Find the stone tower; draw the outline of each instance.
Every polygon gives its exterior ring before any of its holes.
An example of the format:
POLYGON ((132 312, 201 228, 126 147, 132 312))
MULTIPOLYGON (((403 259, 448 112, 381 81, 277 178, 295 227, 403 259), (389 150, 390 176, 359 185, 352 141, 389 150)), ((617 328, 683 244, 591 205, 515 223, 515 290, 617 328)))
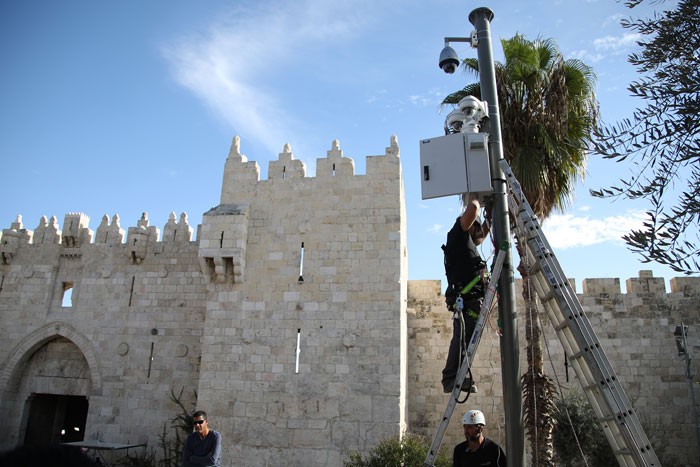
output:
POLYGON ((199 385, 199 404, 215 414, 231 445, 227 453, 235 465, 273 465, 282 458, 291 465, 341 465, 342 454, 374 445, 375 440, 405 429, 405 337, 407 268, 404 197, 398 148, 388 147, 385 155, 366 158, 366 175, 355 175, 353 160, 344 156, 337 140, 324 158, 318 159, 316 177, 306 177, 304 163, 295 159, 289 145, 269 164, 267 180, 259 180, 259 167, 240 153, 239 140, 235 137, 225 167, 220 204, 205 213, 201 229, 199 260, 207 283, 206 316, 204 324, 199 385))

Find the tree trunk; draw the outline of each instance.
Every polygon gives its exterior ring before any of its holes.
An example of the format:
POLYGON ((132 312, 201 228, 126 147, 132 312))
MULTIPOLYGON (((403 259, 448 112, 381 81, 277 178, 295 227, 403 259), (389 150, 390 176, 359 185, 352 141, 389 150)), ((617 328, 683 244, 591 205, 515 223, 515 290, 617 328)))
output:
MULTIPOLYGON (((544 373, 544 363, 542 350, 541 331, 538 316, 538 310, 536 294, 529 273, 529 268, 522 263, 523 254, 521 254, 521 262, 518 268, 522 278, 522 291, 525 307, 525 332, 527 347, 527 372, 521 377, 524 401, 524 417, 525 427, 531 447, 531 466, 554 467, 553 428, 553 406, 554 386, 551 380, 544 373)), ((521 245, 517 249, 521 253, 521 245)))

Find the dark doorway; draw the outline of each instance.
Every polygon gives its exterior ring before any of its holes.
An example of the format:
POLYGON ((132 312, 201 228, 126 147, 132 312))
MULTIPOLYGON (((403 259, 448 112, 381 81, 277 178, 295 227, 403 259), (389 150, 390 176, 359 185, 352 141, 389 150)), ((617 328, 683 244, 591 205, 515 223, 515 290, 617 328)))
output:
POLYGON ((49 394, 32 394, 29 399, 29 412, 27 418, 24 445, 35 446, 45 446, 58 443, 80 441, 84 440, 84 435, 88 409, 88 399, 83 396, 72 396, 49 394))

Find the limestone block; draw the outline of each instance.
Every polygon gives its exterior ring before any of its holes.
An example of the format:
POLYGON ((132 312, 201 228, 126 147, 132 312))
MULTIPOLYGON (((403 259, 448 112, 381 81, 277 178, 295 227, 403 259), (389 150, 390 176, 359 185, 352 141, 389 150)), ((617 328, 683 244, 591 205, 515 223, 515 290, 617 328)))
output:
POLYGON ((349 177, 354 175, 354 161, 350 158, 343 157, 343 152, 340 148, 340 143, 337 139, 332 142, 332 148, 327 151, 327 157, 317 159, 316 164, 316 177, 319 179, 325 179, 335 177, 349 177))
POLYGON ((290 144, 285 144, 282 154, 281 152, 277 161, 270 161, 268 167, 268 179, 293 179, 305 177, 306 173, 305 165, 302 161, 294 159, 290 144))
POLYGON ((210 282, 219 283, 240 283, 244 281, 247 249, 249 204, 221 204, 205 213, 202 226, 199 253, 199 260, 201 269, 204 275, 210 282))
POLYGON ((46 216, 42 216, 39 226, 35 229, 32 242, 36 244, 42 243, 51 244, 57 244, 61 242, 61 232, 58 228, 57 219, 54 215, 48 222, 46 216))
POLYGON ((155 226, 149 226, 148 214, 143 211, 142 216, 138 222, 136 227, 132 227, 128 228, 127 247, 128 260, 130 264, 140 264, 146 259, 149 249, 153 249, 158 239, 159 231, 155 226))
POLYGON ((671 293, 681 293, 687 297, 694 297, 700 295, 700 277, 677 277, 670 280, 671 293))
POLYGON ((582 287, 584 295, 603 295, 609 297, 616 294, 619 294, 621 291, 619 278, 598 278, 594 279, 584 279, 582 287))
POLYGON ((86 214, 77 212, 75 213, 67 213, 64 219, 62 233, 62 243, 64 247, 75 248, 91 242, 93 233, 88 227, 90 219, 86 214))
POLYGON ((14 257, 17 253, 20 247, 31 242, 33 236, 33 232, 23 228, 22 220, 22 216, 18 215, 14 223, 13 222, 10 229, 3 229, 0 239, 0 254, 1 264, 11 264, 14 257))
POLYGON ((112 219, 111 225, 107 215, 103 216, 101 223, 98 227, 95 234, 95 243, 110 244, 114 245, 121 244, 123 241, 125 234, 124 230, 120 228, 119 217, 116 213, 112 219))
POLYGON ((666 295, 665 282, 663 278, 654 278, 652 271, 639 271, 639 278, 631 278, 626 281, 627 293, 630 294, 641 294, 662 295, 666 295))
POLYGON ((176 216, 174 212, 170 212, 169 219, 164 229, 163 234, 163 242, 168 243, 186 243, 192 241, 193 229, 189 224, 187 214, 183 212, 180 216, 179 222, 176 222, 176 216))

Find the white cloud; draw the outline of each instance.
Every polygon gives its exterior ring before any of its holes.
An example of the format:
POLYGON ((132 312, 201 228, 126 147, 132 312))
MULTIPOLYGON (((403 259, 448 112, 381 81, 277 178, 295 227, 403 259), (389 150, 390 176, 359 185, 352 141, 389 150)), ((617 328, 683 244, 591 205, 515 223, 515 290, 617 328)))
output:
POLYGON ((263 2, 253 9, 234 8, 202 32, 187 35, 163 47, 162 52, 169 63, 176 82, 188 89, 237 133, 256 140, 273 154, 278 153, 290 135, 304 134, 294 129, 304 124, 295 120, 293 109, 286 107, 284 101, 276 91, 276 80, 284 79, 285 69, 293 65, 296 57, 306 57, 314 48, 329 47, 358 33, 365 23, 364 6, 358 2, 327 2, 323 0, 307 0, 299 2, 263 2))
POLYGON ((637 33, 626 33, 620 36, 613 36, 609 35, 601 38, 595 39, 593 43, 596 50, 601 51, 617 53, 623 53, 636 45, 635 43, 641 39, 641 34, 637 33))
POLYGON ((593 40, 593 50, 583 49, 573 50, 568 57, 581 60, 588 64, 601 62, 610 56, 615 56, 624 55, 628 53, 636 46, 636 42, 641 39, 641 35, 637 33, 627 33, 616 36, 609 35, 602 37, 593 40))
POLYGON ((433 88, 422 94, 410 95, 408 98, 409 102, 414 105, 426 106, 430 106, 434 105, 439 104, 447 93, 442 94, 444 93, 437 88, 433 88))
POLYGON ((617 13, 610 16, 603 21, 602 25, 605 26, 612 24, 619 26, 620 25, 620 21, 624 18, 624 14, 617 13))
POLYGON ((605 55, 598 53, 592 53, 584 49, 579 50, 575 50, 570 53, 569 58, 576 59, 580 60, 587 64, 596 63, 602 61, 605 57, 605 55))
POLYGON ((644 211, 634 211, 618 216, 612 216, 601 219, 594 219, 589 216, 578 217, 571 214, 553 215, 547 219, 542 228, 550 244, 554 248, 563 249, 581 247, 610 242, 622 242, 621 237, 626 234, 632 229, 641 227, 644 217, 644 211))
POLYGON ((441 224, 433 224, 428 230, 428 232, 433 233, 439 233, 442 231, 443 227, 441 224))

